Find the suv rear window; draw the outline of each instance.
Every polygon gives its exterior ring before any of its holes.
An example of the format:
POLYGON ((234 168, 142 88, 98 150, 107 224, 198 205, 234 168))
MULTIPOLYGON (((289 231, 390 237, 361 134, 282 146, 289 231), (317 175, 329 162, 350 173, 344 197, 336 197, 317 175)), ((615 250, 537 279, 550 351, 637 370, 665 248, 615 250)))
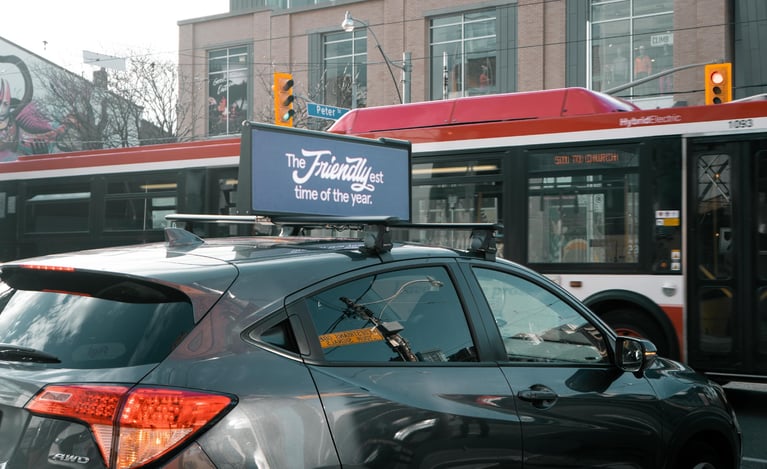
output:
MULTIPOLYGON (((57 288, 55 281, 30 282, 32 274, 25 274, 19 284, 38 283, 34 289, 19 289, 0 282, 0 359, 47 363, 54 367, 84 369, 111 368, 143 365, 161 361, 194 326, 193 307, 179 292, 170 295, 167 287, 123 281, 118 286, 115 282, 103 297, 98 297, 98 292, 73 292, 57 288), (28 351, 27 355, 14 352, 14 347, 28 351)), ((108 282, 88 282, 87 275, 74 282, 71 276, 66 283, 104 284, 108 282)))

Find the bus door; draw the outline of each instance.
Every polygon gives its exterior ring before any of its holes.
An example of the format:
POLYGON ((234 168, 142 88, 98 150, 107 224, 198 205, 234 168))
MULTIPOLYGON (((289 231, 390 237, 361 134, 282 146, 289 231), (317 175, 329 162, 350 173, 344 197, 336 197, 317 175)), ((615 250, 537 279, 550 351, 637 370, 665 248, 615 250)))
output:
POLYGON ((687 245, 687 328, 688 362, 698 370, 722 375, 726 380, 741 375, 767 375, 767 136, 759 135, 736 140, 694 139, 688 142, 687 245))

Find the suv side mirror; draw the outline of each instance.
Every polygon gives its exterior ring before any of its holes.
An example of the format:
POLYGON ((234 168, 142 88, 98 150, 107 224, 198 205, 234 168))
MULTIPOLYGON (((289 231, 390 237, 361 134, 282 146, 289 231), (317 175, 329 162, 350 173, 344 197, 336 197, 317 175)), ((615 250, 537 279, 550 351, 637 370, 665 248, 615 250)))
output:
POLYGON ((641 373, 654 363, 657 354, 657 350, 654 344, 648 340, 621 336, 616 339, 615 354, 616 364, 619 369, 626 372, 637 373, 641 373))

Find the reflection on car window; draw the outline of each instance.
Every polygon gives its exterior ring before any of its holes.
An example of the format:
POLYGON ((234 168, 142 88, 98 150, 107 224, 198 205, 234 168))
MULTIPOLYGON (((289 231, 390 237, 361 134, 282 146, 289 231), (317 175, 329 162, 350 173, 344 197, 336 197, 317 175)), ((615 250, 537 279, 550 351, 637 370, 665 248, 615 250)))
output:
POLYGON ((0 343, 33 349, 57 358, 57 367, 82 369, 112 368, 141 365, 160 362, 194 326, 192 303, 180 301, 164 301, 157 297, 153 300, 148 297, 142 302, 122 302, 62 292, 49 292, 18 290, 10 290, 4 293, 4 284, 0 284, 0 343))
POLYGON ((600 331, 591 324, 577 311, 549 290, 517 276, 489 269, 477 268, 474 271, 489 305, 493 313, 510 361, 530 361, 584 363, 601 363, 607 361, 607 349, 600 331))
POLYGON ((389 272, 362 278, 337 286, 305 299, 327 361, 366 362, 439 362, 476 361, 475 349, 459 298, 445 269, 438 267, 428 267, 389 272))

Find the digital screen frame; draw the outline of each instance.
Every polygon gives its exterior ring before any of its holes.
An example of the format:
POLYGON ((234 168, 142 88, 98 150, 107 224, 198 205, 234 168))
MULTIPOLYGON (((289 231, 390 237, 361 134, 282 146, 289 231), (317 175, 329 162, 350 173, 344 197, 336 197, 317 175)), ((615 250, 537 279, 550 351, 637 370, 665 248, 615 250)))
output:
POLYGON ((392 217, 406 222, 411 220, 411 145, 408 141, 385 139, 377 140, 245 121, 242 132, 238 189, 238 210, 239 214, 369 218, 392 217))

